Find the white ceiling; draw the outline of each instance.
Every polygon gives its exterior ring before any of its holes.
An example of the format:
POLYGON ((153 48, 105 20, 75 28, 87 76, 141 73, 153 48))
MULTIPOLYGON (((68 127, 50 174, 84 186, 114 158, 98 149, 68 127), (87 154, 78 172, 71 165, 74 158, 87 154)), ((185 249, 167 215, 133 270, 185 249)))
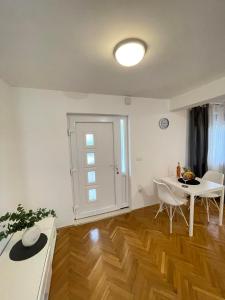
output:
POLYGON ((146 97, 167 98, 180 94, 198 86, 225 75, 225 0, 90 0, 8 0, 0 2, 0 76, 15 86, 42 88, 71 91, 126 95, 146 97), (142 62, 138 66, 131 68, 125 68, 117 64, 114 59, 112 53, 114 45, 121 40, 130 37, 142 38, 149 46, 147 54, 142 62))

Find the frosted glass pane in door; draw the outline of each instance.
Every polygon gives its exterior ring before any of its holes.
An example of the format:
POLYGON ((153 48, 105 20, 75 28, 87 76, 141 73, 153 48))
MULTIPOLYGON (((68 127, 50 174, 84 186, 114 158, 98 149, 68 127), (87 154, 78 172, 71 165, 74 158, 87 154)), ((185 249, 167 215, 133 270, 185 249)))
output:
POLYGON ((87 152, 89 153, 86 153, 87 157, 87 164, 90 165, 94 165, 95 163, 95 153, 91 152, 87 152))
POLYGON ((89 146, 94 146, 94 134, 86 134, 86 144, 87 148, 89 146))
POLYGON ((89 189, 88 194, 89 201, 96 201, 97 196, 96 189, 89 189))
POLYGON ((96 172, 94 171, 88 171, 87 175, 88 183, 88 184, 92 184, 96 182, 96 172))

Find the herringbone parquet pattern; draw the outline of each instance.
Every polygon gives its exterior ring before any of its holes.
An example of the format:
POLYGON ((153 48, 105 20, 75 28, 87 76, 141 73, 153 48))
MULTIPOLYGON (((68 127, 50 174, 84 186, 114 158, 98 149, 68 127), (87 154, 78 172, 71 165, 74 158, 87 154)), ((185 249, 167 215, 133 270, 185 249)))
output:
POLYGON ((190 299, 203 300, 225 299, 225 227, 220 227, 215 224, 218 220, 216 213, 211 219, 212 223, 207 224, 203 207, 196 205, 195 218, 194 237, 189 239, 187 228, 179 215, 174 219, 174 233, 169 235, 168 219, 165 213, 161 213, 157 219, 152 219, 158 207, 154 206, 140 209, 124 215, 80 226, 61 229, 58 234, 54 259, 50 296, 50 300, 89 300, 119 300, 132 299, 136 300, 151 299, 190 299))

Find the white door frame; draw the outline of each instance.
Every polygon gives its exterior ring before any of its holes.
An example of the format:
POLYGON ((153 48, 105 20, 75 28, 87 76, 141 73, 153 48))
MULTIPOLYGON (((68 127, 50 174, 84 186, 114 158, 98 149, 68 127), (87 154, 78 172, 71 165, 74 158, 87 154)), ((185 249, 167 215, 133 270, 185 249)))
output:
POLYGON ((126 174, 120 174, 120 176, 115 176, 115 189, 116 201, 117 205, 116 210, 124 208, 130 207, 130 189, 129 180, 130 176, 129 153, 129 129, 128 122, 129 120, 127 115, 90 114, 78 113, 79 114, 67 113, 68 127, 68 131, 70 154, 70 163, 71 167, 70 171, 72 187, 73 199, 73 210, 76 220, 77 218, 77 210, 79 203, 78 171, 77 173, 78 167, 77 155, 72 155, 72 149, 77 149, 76 132, 76 123, 86 123, 90 122, 91 123, 96 122, 101 123, 113 123, 114 141, 114 154, 115 162, 118 166, 118 167, 121 172, 121 156, 120 151, 121 147, 120 142, 120 125, 119 120, 121 119, 126 120, 125 124, 126 144, 126 174), (123 192, 125 198, 123 204, 121 200, 122 196, 117 194, 121 191, 122 183, 122 179, 124 182, 124 186, 125 188, 123 192), (73 134, 73 139, 71 138, 73 134))

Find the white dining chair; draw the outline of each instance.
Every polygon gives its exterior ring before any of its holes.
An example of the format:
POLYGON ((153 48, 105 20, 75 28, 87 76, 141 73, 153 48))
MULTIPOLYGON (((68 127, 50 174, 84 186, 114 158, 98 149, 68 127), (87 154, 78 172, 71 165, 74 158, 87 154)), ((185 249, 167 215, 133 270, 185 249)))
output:
MULTIPOLYGON (((206 208, 207 214, 207 219, 209 223, 209 213, 210 203, 213 204, 219 211, 219 207, 215 199, 216 198, 220 196, 221 195, 217 192, 211 192, 213 193, 208 193, 201 195, 202 203, 204 203, 206 208)), ((217 171, 209 170, 203 175, 202 179, 216 183, 223 185, 224 181, 224 174, 217 171)))
POLYGON ((158 197, 160 201, 160 206, 155 216, 156 219, 158 215, 158 214, 164 210, 166 210, 170 221, 170 233, 172 233, 172 223, 174 215, 176 211, 183 217, 186 224, 188 227, 188 223, 184 214, 181 207, 182 205, 186 205, 187 201, 187 199, 179 196, 180 195, 175 194, 169 186, 164 183, 155 180, 152 181, 156 184, 158 197))

